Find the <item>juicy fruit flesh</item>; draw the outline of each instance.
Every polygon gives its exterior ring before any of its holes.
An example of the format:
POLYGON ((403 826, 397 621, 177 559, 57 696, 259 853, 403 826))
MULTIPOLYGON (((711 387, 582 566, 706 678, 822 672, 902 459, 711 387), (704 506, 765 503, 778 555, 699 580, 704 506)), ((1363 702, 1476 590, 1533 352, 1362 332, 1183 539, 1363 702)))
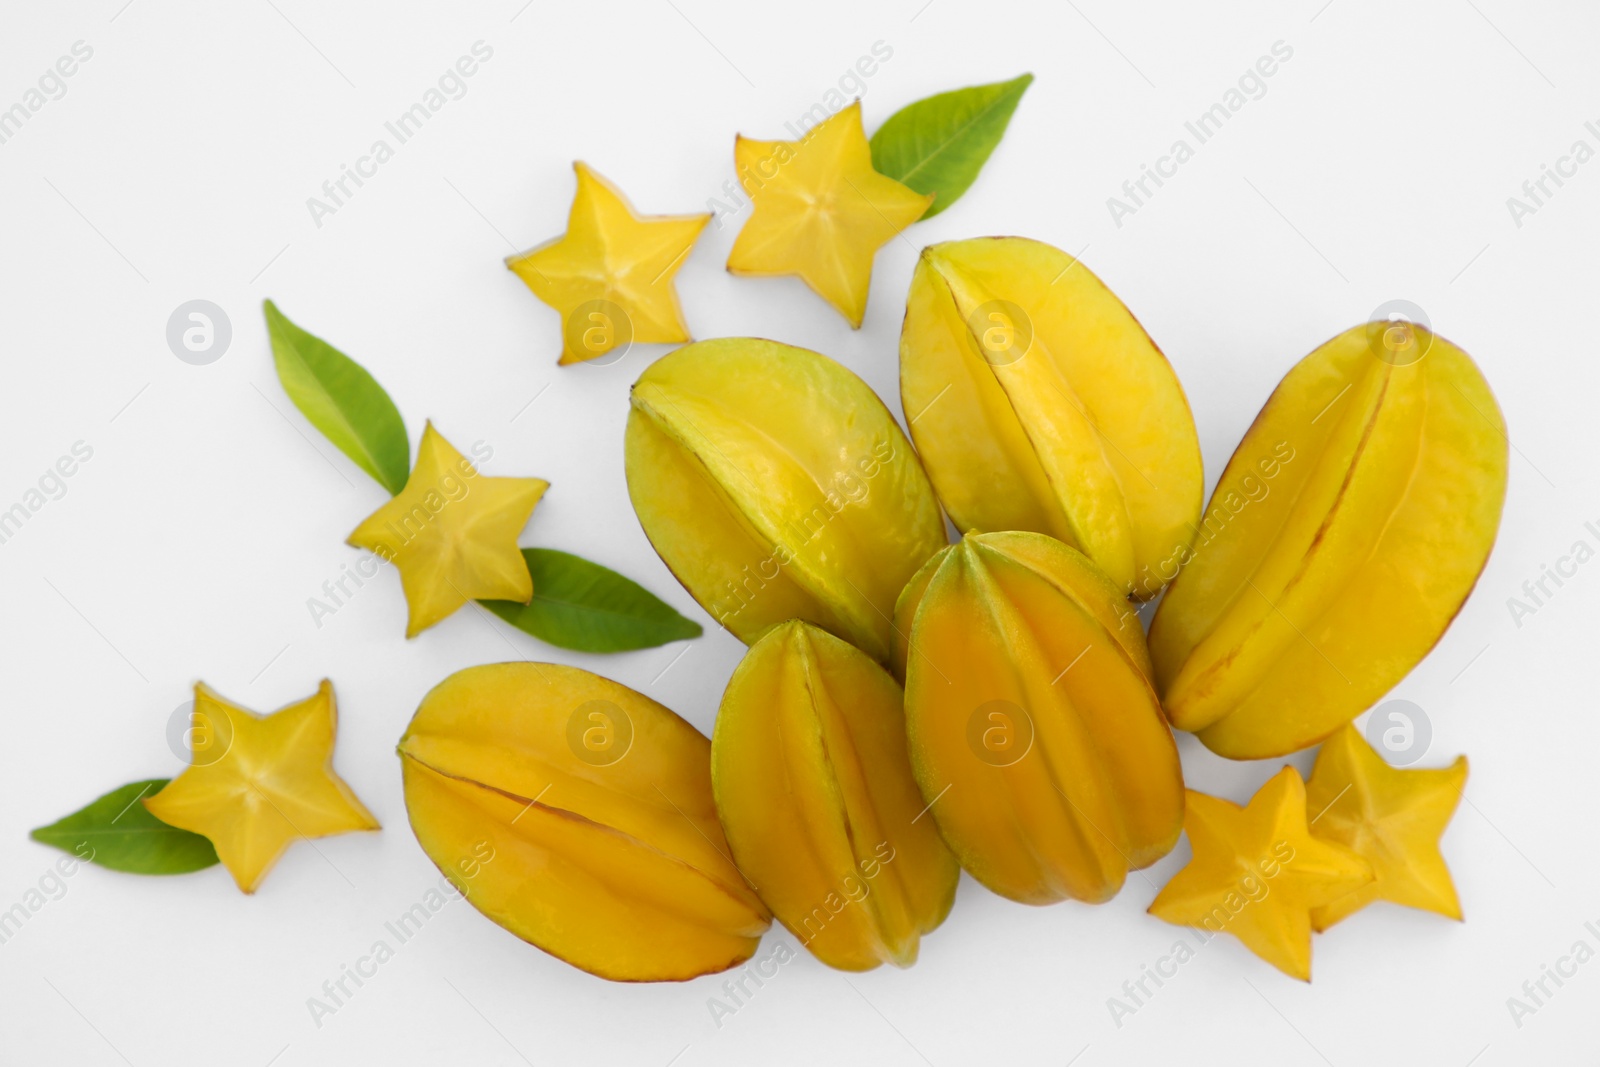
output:
POLYGON ((1175 874, 1150 905, 1149 913, 1170 923, 1235 935, 1253 952, 1291 977, 1310 981, 1312 916, 1317 910, 1373 881, 1372 867, 1359 855, 1340 845, 1314 837, 1309 830, 1306 788, 1296 768, 1287 765, 1261 788, 1245 807, 1198 792, 1190 791, 1184 821, 1192 852, 1191 861, 1175 874))
POLYGON ((627 688, 584 671, 552 664, 514 663, 469 668, 450 676, 426 696, 400 744, 407 807, 418 841, 429 856, 478 910, 519 937, 591 973, 619 980, 681 980, 732 966, 750 957, 769 921, 767 911, 728 857, 711 795, 708 740, 666 708, 627 688), (622 755, 592 755, 578 740, 591 728, 610 732, 622 755))
POLYGON ((1312 353, 1285 376, 1230 461, 1206 513, 1191 555, 1152 622, 1150 646, 1164 705, 1174 726, 1195 731, 1214 752, 1235 758, 1266 758, 1308 747, 1363 711, 1401 679, 1435 644, 1476 582, 1497 532, 1506 483, 1507 445, 1500 413, 1480 373, 1461 349, 1414 326, 1422 358, 1403 364, 1379 358, 1368 326, 1343 333, 1312 353))
POLYGON ((1435 912, 1459 921, 1463 918, 1460 901, 1438 843, 1462 798, 1468 772, 1467 757, 1459 756, 1450 767, 1437 769, 1394 769, 1364 740, 1353 725, 1345 725, 1320 748, 1307 791, 1307 810, 1320 813, 1312 829, 1317 836, 1358 852, 1372 867, 1376 878, 1354 892, 1313 910, 1312 925, 1320 933, 1378 899, 1435 912))
POLYGON ((957 527, 965 531, 1027 530, 1049 534, 1085 552, 1129 595, 1143 600, 1163 586, 1162 565, 1191 541, 1204 487, 1199 447, 1187 401, 1170 365, 1126 307, 1085 267, 1057 248, 1024 238, 981 238, 925 248, 913 279, 901 344, 901 393, 915 441, 941 500, 957 527))
POLYGON ((203 683, 195 684, 191 738, 195 743, 190 767, 155 794, 143 800, 146 809, 160 821, 209 838, 219 859, 243 893, 253 893, 294 840, 379 828, 379 824, 331 764, 338 720, 332 683, 324 679, 315 694, 268 715, 259 715, 222 697, 203 683))
POLYGON ((584 163, 574 162, 577 184, 565 234, 528 251, 508 258, 506 264, 540 300, 559 313, 562 326, 561 366, 593 359, 627 343, 679 343, 689 339, 673 278, 712 216, 640 216, 619 189, 584 163))
POLYGON ((912 632, 907 667, 907 723, 914 773, 948 843, 966 869, 992 890, 1017 901, 1044 905, 1068 897, 1097 903, 1115 895, 1129 870, 1147 866, 1174 847, 1181 827, 1184 790, 1176 748, 1146 674, 1098 618, 1116 614, 1120 600, 1075 552, 1039 534, 970 535, 946 551, 921 596, 902 600, 900 620, 912 632), (1036 538, 1032 552, 1011 549, 1007 542, 1036 538), (1078 603, 1097 598, 1108 602, 1093 613, 1078 603))
POLYGON ((908 967, 917 957, 920 937, 941 923, 953 901, 959 870, 931 819, 918 819, 924 806, 907 759, 901 688, 867 655, 808 623, 794 621, 772 629, 752 646, 731 679, 722 702, 712 746, 712 772, 718 811, 734 856, 779 920, 823 962, 845 970, 866 970, 886 962, 908 967))
POLYGON ((844 367, 813 352, 756 339, 725 339, 689 345, 653 364, 634 386, 625 449, 630 497, 646 534, 674 574, 717 621, 747 643, 773 624, 803 617, 850 641, 884 663, 891 657, 893 604, 906 579, 945 542, 943 523, 926 476, 897 424, 867 385, 844 367))
POLYGON ((768 142, 737 138, 734 159, 753 210, 731 249, 727 265, 732 273, 759 276, 796 274, 859 329, 864 315, 874 255, 879 248, 924 214, 935 197, 920 194, 873 169, 869 144, 862 126, 860 103, 856 101, 808 131, 799 142, 768 142))
POLYGON ((407 637, 413 637, 455 612, 473 598, 505 599, 527 604, 533 596, 532 580, 516 541, 550 483, 541 479, 493 477, 482 474, 429 423, 425 427, 414 468, 400 493, 368 516, 349 537, 349 544, 367 549, 399 568, 408 607, 407 637))

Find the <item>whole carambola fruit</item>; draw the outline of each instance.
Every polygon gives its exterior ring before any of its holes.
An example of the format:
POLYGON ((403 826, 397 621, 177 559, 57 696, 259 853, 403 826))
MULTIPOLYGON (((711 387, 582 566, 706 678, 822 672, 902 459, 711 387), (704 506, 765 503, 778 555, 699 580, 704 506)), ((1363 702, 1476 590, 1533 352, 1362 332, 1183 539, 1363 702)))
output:
POLYGON ((475 908, 519 937, 590 973, 619 981, 682 980, 732 967, 750 958, 770 921, 769 912, 730 860, 711 794, 708 739, 671 711, 629 688, 576 668, 546 663, 519 662, 472 667, 451 675, 427 694, 399 744, 407 809, 420 846, 475 908))
POLYGON ((1068 898, 1099 903, 1117 894, 1129 870, 1145 867, 1172 849, 1180 834, 1185 791, 1177 751, 1148 676, 1140 623, 1118 589, 1079 552, 1045 535, 1025 532, 970 534, 940 554, 908 586, 896 611, 898 628, 909 632, 905 710, 913 772, 945 838, 964 868, 993 891, 1022 903, 1045 904, 1068 898))
POLYGON ((952 905, 959 872, 914 781, 908 759, 901 689, 882 667, 859 650, 811 624, 797 620, 775 626, 751 646, 726 688, 714 730, 711 761, 717 809, 735 860, 779 920, 824 963, 845 970, 868 970, 886 961, 905 968, 916 961, 921 936, 940 925, 952 905))
POLYGON ((1019 237, 990 237, 932 245, 924 250, 914 273, 900 345, 901 395, 911 434, 944 509, 961 531, 1025 530, 1049 534, 1084 552, 1128 595, 1143 601, 1157 594, 1171 575, 1162 566, 1192 540, 1203 496, 1202 460, 1191 412, 1173 369, 1126 306, 1082 263, 1051 245, 1019 237))
POLYGON ((633 385, 625 446, 628 491, 640 522, 659 555, 697 601, 733 634, 748 643, 775 623, 797 618, 813 622, 887 664, 892 651, 892 607, 906 581, 947 539, 938 506, 919 461, 893 418, 872 390, 850 370, 818 353, 764 340, 733 337, 690 344, 655 362, 633 385))
POLYGON ((1249 760, 1279 756, 1313 745, 1366 709, 1399 681, 1437 642, 1476 582, 1497 533, 1506 488, 1508 444, 1503 420, 1486 381, 1465 352, 1417 324, 1382 322, 1354 327, 1318 348, 1290 370, 1265 404, 1219 480, 1197 536, 1152 623, 1149 641, 1164 708, 1175 727, 1197 732, 1204 745, 1224 756, 1249 760))

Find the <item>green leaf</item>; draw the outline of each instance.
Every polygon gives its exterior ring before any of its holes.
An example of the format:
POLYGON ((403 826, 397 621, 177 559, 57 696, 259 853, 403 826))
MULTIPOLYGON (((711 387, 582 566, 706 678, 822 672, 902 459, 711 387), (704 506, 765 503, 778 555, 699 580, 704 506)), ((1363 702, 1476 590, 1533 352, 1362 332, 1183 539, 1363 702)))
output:
POLYGON ((394 495, 403 489, 410 471, 409 443, 403 420, 389 395, 364 368, 324 341, 292 324, 268 299, 264 308, 277 373, 286 393, 306 418, 347 456, 394 495))
POLYGON ((922 218, 931 218, 950 206, 968 189, 1003 136, 1019 100, 1034 78, 1030 73, 1010 81, 977 86, 934 95, 911 104, 892 115, 871 138, 873 168, 922 194, 935 193, 936 199, 922 218))
POLYGON ((533 580, 534 594, 531 604, 486 600, 481 603, 510 624, 550 644, 575 651, 603 653, 648 648, 701 635, 703 629, 634 582, 602 566, 565 552, 538 547, 521 550, 533 580))
POLYGON ((108 868, 131 873, 157 875, 188 873, 219 863, 213 844, 206 837, 165 824, 149 812, 140 800, 156 793, 167 784, 168 778, 132 782, 101 797, 80 810, 52 824, 32 830, 30 838, 108 868))

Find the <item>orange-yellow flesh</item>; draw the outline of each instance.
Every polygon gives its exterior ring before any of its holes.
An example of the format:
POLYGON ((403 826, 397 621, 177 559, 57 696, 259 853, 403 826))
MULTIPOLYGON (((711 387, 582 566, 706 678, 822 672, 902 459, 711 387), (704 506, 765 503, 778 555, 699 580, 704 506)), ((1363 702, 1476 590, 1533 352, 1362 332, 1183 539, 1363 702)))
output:
POLYGON ((1312 911, 1312 927, 1320 933, 1377 900, 1434 912, 1459 921, 1463 918, 1460 900, 1438 843, 1463 796, 1469 768, 1465 755, 1457 758, 1448 768, 1393 768, 1365 741, 1351 723, 1332 734, 1319 750, 1306 795, 1307 810, 1317 814, 1311 829, 1317 837, 1351 849, 1372 865, 1375 880, 1312 911))
POLYGON ((1360 855, 1340 845, 1314 837, 1309 831, 1306 788, 1296 769, 1287 766, 1264 785, 1246 806, 1190 790, 1184 823, 1193 857, 1160 891, 1148 912, 1170 923, 1197 927, 1212 935, 1226 932, 1237 937, 1253 952, 1292 978, 1311 980, 1312 916, 1317 910, 1373 881, 1372 868, 1360 855))

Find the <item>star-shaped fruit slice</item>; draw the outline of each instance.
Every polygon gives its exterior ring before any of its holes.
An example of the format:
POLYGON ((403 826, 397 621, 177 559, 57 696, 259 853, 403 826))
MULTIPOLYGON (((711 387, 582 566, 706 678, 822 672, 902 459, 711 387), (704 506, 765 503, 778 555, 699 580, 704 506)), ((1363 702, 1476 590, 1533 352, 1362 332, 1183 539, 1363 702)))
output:
POLYGON ((565 365, 593 359, 635 341, 642 343, 680 343, 690 340, 674 286, 674 276, 711 217, 710 213, 685 216, 639 216, 617 188, 582 162, 576 163, 577 189, 565 234, 529 251, 507 258, 506 263, 539 299, 561 314, 563 343, 559 364, 565 365))
POLYGON ((878 249, 925 213, 935 196, 918 193, 873 169, 869 143, 863 130, 859 100, 812 129, 800 142, 735 140, 736 168, 754 210, 735 241, 726 267, 733 273, 758 276, 797 275, 859 329, 864 315, 873 260, 878 249))
POLYGON ((1307 825, 1305 784, 1294 767, 1286 767, 1260 789, 1245 808, 1190 789, 1183 823, 1194 853, 1190 862, 1162 889, 1148 911, 1171 924, 1194 926, 1212 935, 1228 933, 1238 937, 1252 951, 1288 975, 1309 981, 1311 965, 1311 912, 1373 880, 1373 870, 1361 856, 1343 846, 1313 838, 1307 825))
POLYGON ((370 515, 349 537, 349 544, 369 550, 399 567, 409 611, 406 637, 413 637, 476 598, 530 602, 533 594, 532 578, 516 541, 549 483, 539 478, 485 477, 428 423, 425 428, 415 465, 402 492, 370 515))
POLYGON ((1368 861, 1376 874, 1375 880, 1311 912, 1313 925, 1319 933, 1374 901, 1382 900, 1462 919, 1459 899, 1437 843, 1459 804, 1469 768, 1464 756, 1445 769, 1394 769, 1365 741, 1353 725, 1347 725, 1323 743, 1307 786, 1307 806, 1312 818, 1310 829, 1317 838, 1352 849, 1368 861))
POLYGON ((314 695, 264 717, 226 700, 202 683, 196 685, 193 715, 191 765, 158 793, 142 802, 160 821, 207 837, 242 891, 252 894, 288 845, 300 838, 318 838, 359 830, 378 830, 380 825, 331 766, 336 729, 336 710, 332 684, 324 679, 314 695))

